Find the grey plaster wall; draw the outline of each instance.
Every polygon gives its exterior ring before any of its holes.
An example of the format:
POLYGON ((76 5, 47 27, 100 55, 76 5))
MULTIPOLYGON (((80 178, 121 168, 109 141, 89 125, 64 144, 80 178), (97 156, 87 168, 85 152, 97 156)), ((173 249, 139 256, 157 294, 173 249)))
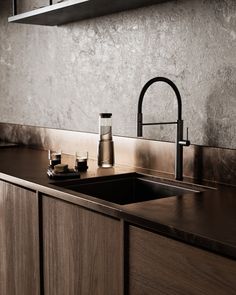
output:
MULTIPOLYGON (((98 132, 98 113, 107 111, 113 113, 113 134, 136 137, 136 118, 138 97, 142 87, 146 81, 156 76, 164 76, 173 80, 179 88, 183 102, 183 117, 188 127, 192 143, 236 149, 236 0, 177 0, 135 10, 55 27, 49 27, 7 23, 7 18, 11 13, 10 1, 4 0, 0 2, 0 121, 3 122, 91 132, 98 132)), ((144 101, 143 109, 145 121, 159 121, 172 120, 176 117, 177 107, 173 92, 162 83, 151 86, 144 101)), ((175 141, 175 129, 168 127, 145 127, 145 136, 157 139, 175 141)), ((23 0, 21 11, 34 7, 45 5, 45 1, 31 1, 23 0)))

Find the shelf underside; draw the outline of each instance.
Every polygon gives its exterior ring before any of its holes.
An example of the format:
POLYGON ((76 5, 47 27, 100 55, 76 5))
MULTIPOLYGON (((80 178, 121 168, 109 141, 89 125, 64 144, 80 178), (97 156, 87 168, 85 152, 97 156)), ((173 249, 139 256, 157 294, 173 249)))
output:
POLYGON ((60 25, 80 20, 91 18, 122 11, 150 5, 162 2, 166 2, 168 0, 68 0, 63 2, 41 8, 35 10, 12 16, 8 18, 8 22, 41 25, 50 25, 48 26, 60 25))

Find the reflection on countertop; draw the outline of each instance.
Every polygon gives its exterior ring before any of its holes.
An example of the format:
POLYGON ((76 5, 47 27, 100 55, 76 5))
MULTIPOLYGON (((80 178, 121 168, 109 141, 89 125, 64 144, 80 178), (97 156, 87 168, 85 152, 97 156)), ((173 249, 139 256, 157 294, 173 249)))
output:
POLYGON ((15 147, 19 145, 16 143, 4 142, 0 142, 0 148, 15 147))

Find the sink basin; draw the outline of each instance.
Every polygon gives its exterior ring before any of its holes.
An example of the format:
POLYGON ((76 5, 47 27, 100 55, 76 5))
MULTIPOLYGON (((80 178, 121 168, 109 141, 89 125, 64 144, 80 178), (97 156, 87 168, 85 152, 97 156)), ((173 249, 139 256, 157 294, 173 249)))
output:
POLYGON ((195 193, 205 190, 200 187, 194 188, 186 184, 189 187, 184 187, 182 184, 180 185, 174 181, 167 182, 157 178, 136 173, 129 173, 127 174, 119 175, 76 180, 77 181, 71 181, 56 183, 53 184, 73 191, 81 193, 107 201, 122 205, 133 203, 174 196, 179 196, 185 194, 195 192, 195 193))

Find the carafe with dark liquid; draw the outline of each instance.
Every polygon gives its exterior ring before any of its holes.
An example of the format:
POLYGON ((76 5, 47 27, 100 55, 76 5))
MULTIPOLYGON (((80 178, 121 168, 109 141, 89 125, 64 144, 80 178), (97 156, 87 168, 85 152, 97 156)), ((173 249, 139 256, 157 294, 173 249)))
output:
POLYGON ((100 138, 98 150, 98 165, 99 167, 108 168, 113 166, 114 164, 114 146, 112 138, 112 114, 110 113, 100 113, 99 120, 99 128, 100 138))

